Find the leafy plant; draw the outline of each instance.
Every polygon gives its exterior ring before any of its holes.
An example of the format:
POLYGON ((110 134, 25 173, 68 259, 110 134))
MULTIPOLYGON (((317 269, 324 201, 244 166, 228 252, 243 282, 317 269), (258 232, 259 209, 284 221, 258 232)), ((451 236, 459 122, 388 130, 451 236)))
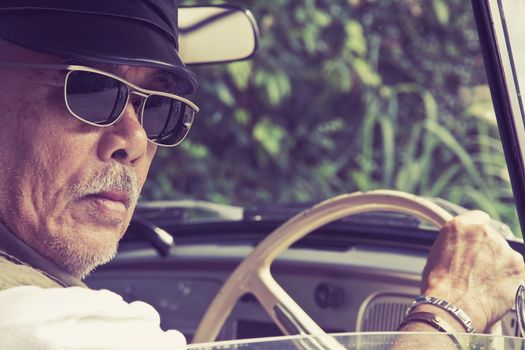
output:
POLYGON ((201 86, 196 100, 202 108, 188 139, 177 149, 160 152, 144 192, 146 198, 194 198, 248 206, 288 202, 314 202, 340 193, 381 188, 392 188, 432 197, 437 196, 470 208, 478 208, 507 223, 519 234, 519 229, 507 172, 487 86, 479 45, 469 2, 461 0, 319 0, 275 1, 250 0, 243 4, 252 9, 260 25, 261 41, 255 60, 222 66, 196 68, 201 86))

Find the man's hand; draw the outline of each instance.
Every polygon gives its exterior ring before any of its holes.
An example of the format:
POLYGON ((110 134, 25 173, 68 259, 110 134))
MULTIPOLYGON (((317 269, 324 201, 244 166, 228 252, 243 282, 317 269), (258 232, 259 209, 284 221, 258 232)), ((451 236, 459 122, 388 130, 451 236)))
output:
POLYGON ((423 275, 422 294, 443 299, 461 308, 472 319, 477 332, 482 332, 502 317, 513 305, 515 293, 519 284, 525 277, 525 265, 522 256, 511 248, 503 237, 490 226, 490 216, 480 211, 469 211, 458 216, 442 227, 440 234, 431 249, 423 275))

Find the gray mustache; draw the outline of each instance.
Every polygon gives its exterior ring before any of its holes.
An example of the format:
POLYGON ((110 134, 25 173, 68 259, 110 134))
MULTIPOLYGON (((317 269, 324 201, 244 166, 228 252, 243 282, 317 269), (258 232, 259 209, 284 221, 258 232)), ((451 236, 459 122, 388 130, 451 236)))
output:
POLYGON ((128 208, 136 205, 140 195, 138 187, 138 180, 135 172, 132 168, 126 167, 116 163, 107 166, 86 182, 75 184, 72 189, 72 192, 75 198, 80 199, 87 196, 104 192, 115 191, 123 192, 128 195, 128 199, 126 205, 128 208))

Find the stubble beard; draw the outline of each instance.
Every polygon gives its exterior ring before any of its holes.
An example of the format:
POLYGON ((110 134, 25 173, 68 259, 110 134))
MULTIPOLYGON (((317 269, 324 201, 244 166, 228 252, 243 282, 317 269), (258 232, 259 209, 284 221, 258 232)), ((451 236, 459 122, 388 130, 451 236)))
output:
POLYGON ((44 246, 47 248, 46 257, 54 262, 60 268, 64 271, 74 276, 79 279, 85 278, 100 265, 107 263, 114 258, 118 249, 118 242, 113 243, 98 247, 95 252, 87 249, 80 249, 74 242, 73 244, 67 240, 62 239, 58 237, 52 237, 44 240, 44 246))

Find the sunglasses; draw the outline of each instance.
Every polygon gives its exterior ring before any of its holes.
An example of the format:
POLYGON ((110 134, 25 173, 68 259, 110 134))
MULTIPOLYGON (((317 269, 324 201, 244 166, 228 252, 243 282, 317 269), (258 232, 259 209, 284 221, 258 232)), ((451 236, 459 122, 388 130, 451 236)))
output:
POLYGON ((90 125, 101 127, 106 127, 117 123, 122 117, 132 95, 138 96, 141 100, 137 110, 139 120, 146 133, 148 140, 156 145, 168 147, 176 146, 181 143, 189 132, 195 116, 199 109, 194 103, 187 99, 177 95, 159 91, 143 89, 113 74, 93 68, 77 65, 59 65, 12 63, 0 62, 0 66, 27 68, 61 70, 67 71, 64 84, 64 97, 67 108, 74 117, 90 125))

